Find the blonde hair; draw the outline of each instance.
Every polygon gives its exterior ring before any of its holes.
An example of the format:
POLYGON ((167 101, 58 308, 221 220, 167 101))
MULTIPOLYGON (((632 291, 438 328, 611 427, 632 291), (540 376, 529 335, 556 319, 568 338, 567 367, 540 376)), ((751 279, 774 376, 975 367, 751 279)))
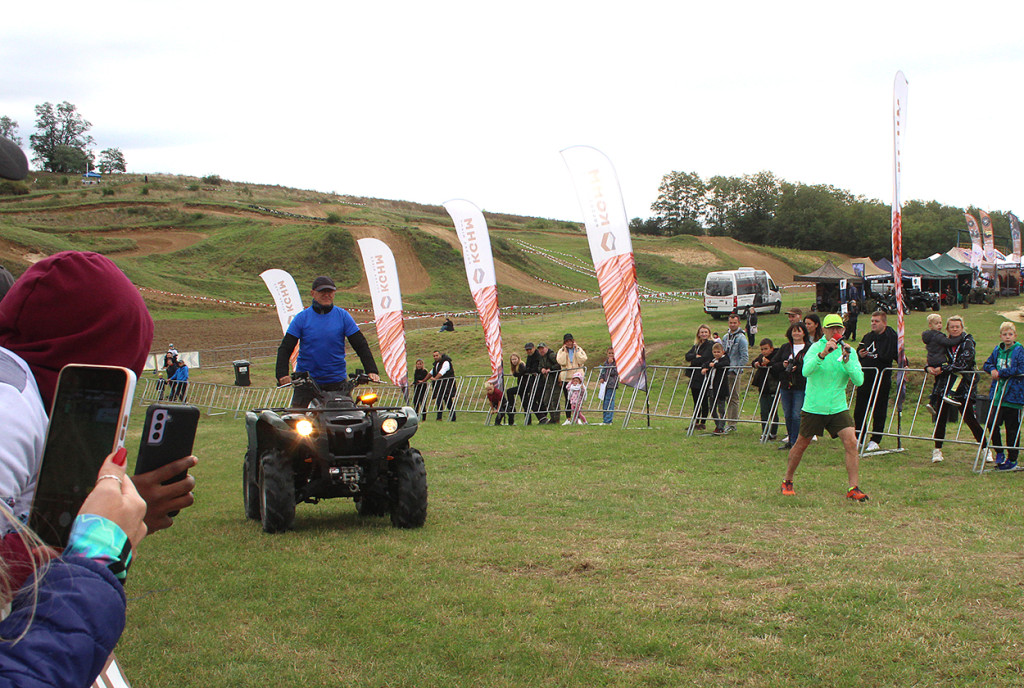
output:
MULTIPOLYGON (((37 564, 35 557, 31 553, 36 549, 46 546, 35 533, 17 519, 10 510, 6 503, 0 500, 0 526, 5 526, 12 532, 20 536, 24 542, 26 549, 30 554, 29 561, 32 571, 26 580, 30 581, 31 611, 28 621, 17 636, 10 638, 0 636, 0 643, 8 642, 15 644, 24 638, 33 622, 38 604, 38 579, 42 577, 42 572, 45 568, 45 564, 41 566, 37 564)), ((0 558, 0 608, 4 607, 11 602, 18 591, 11 589, 12 581, 5 561, 0 558)))
POLYGON ((494 390, 495 388, 494 384, 490 382, 486 382, 484 385, 484 389, 486 392, 490 392, 494 390))
POLYGON ((517 362, 521 362, 521 357, 516 353, 511 353, 509 359, 510 365, 514 365, 516 364, 512 362, 513 357, 517 362))
POLYGON ((701 342, 699 335, 700 329, 706 329, 708 332, 708 340, 710 340, 712 335, 712 331, 708 325, 700 325, 695 334, 694 346, 699 346, 701 342))
POLYGON ((712 348, 712 352, 719 351, 723 352, 724 354, 725 349, 723 345, 719 342, 715 342, 712 348))
POLYGON ((1004 321, 1000 326, 999 330, 1001 335, 1006 330, 1012 331, 1016 336, 1016 328, 1014 323, 1010 321, 1004 321))
POLYGON ((959 321, 964 330, 967 330, 963 318, 959 315, 954 315, 949 317, 948 316, 946 324, 948 328, 949 323, 953 321, 959 321))
POLYGON ((941 315, 936 313, 932 313, 927 316, 926 320, 929 325, 936 323, 940 323, 941 325, 942 320, 941 315))

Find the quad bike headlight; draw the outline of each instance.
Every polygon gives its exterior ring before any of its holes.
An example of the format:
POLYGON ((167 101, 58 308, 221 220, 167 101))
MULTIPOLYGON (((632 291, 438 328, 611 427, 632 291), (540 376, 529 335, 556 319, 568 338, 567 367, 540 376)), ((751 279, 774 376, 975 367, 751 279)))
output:
POLYGON ((381 430, 383 434, 391 434, 397 431, 399 425, 397 419, 393 418, 387 418, 382 421, 381 426, 381 430))
POLYGON ((311 421, 307 419, 302 419, 296 422, 295 429, 298 434, 304 437, 311 435, 313 431, 313 425, 311 421))

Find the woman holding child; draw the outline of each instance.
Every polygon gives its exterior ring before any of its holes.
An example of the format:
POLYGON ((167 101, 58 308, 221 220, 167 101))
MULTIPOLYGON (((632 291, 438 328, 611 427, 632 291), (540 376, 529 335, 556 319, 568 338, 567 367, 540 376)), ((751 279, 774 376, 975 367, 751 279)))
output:
MULTIPOLYGON (((925 370, 928 374, 936 376, 935 388, 943 391, 943 397, 937 407, 937 416, 934 434, 935 444, 932 455, 932 462, 936 463, 941 462, 944 458, 941 450, 945 436, 947 422, 956 420, 958 413, 962 413, 964 422, 968 426, 977 442, 982 442, 983 432, 975 413, 976 387, 976 376, 970 373, 976 369, 976 344, 972 335, 965 333, 964 322, 960 316, 951 316, 947 321, 946 328, 949 339, 955 343, 948 347, 946 362, 940 365, 928 365, 925 370)), ((991 451, 987 450, 988 461, 992 461, 991 451)))

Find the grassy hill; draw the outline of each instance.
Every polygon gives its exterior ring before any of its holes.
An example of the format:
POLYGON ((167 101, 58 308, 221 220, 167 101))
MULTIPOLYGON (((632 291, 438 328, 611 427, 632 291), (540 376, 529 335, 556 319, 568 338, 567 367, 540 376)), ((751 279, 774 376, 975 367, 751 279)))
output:
MULTIPOLYGON (((397 255, 407 312, 472 309, 454 228, 444 208, 400 201, 347 196, 279 187, 165 175, 113 175, 98 186, 80 187, 76 178, 36 172, 27 179, 28 195, 0 197, 0 262, 17 275, 41 257, 63 250, 92 250, 108 255, 142 288, 155 317, 223 317, 225 306, 176 297, 202 296, 241 302, 270 302, 270 297, 257 274, 274 266, 291 272, 302 290, 317 274, 331 274, 339 285, 339 305, 364 308, 370 303, 355 240, 368 235, 383 239, 397 255), (158 297, 146 290, 166 292, 158 297)), ((485 213, 492 235, 502 305, 530 305, 581 299, 598 294, 584 229, 576 222, 485 213)), ((661 238, 641 236, 634 239, 640 285, 657 292, 701 288, 706 272, 750 263, 700 237, 661 238)), ((817 266, 829 253, 786 252, 746 246, 765 259, 800 272, 817 266)), ((228 309, 243 315, 245 307, 228 309)))

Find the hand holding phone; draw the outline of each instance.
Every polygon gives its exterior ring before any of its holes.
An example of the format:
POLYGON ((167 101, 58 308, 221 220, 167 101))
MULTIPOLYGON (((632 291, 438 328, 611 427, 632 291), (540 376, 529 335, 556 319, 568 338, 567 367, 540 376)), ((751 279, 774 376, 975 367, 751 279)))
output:
POLYGON ((120 367, 81 365, 73 364, 64 367, 59 375, 46 438, 41 468, 30 518, 30 526, 47 545, 60 548, 66 546, 72 523, 86 498, 96 484, 96 476, 105 459, 123 445, 136 381, 134 371, 120 367))
POLYGON ((143 520, 146 510, 146 504, 135 488, 131 480, 125 474, 124 465, 127 451, 122 447, 108 457, 101 467, 95 485, 84 501, 79 513, 100 515, 117 524, 129 539, 133 548, 137 546, 148 532, 143 520))
POLYGON ((187 470, 197 462, 192 453, 200 412, 196 406, 177 404, 154 404, 148 408, 142 431, 139 454, 135 469, 135 483, 150 507, 146 519, 151 532, 171 525, 170 519, 177 515, 180 509, 189 506, 192 502, 191 491, 195 483, 187 474, 187 470))

